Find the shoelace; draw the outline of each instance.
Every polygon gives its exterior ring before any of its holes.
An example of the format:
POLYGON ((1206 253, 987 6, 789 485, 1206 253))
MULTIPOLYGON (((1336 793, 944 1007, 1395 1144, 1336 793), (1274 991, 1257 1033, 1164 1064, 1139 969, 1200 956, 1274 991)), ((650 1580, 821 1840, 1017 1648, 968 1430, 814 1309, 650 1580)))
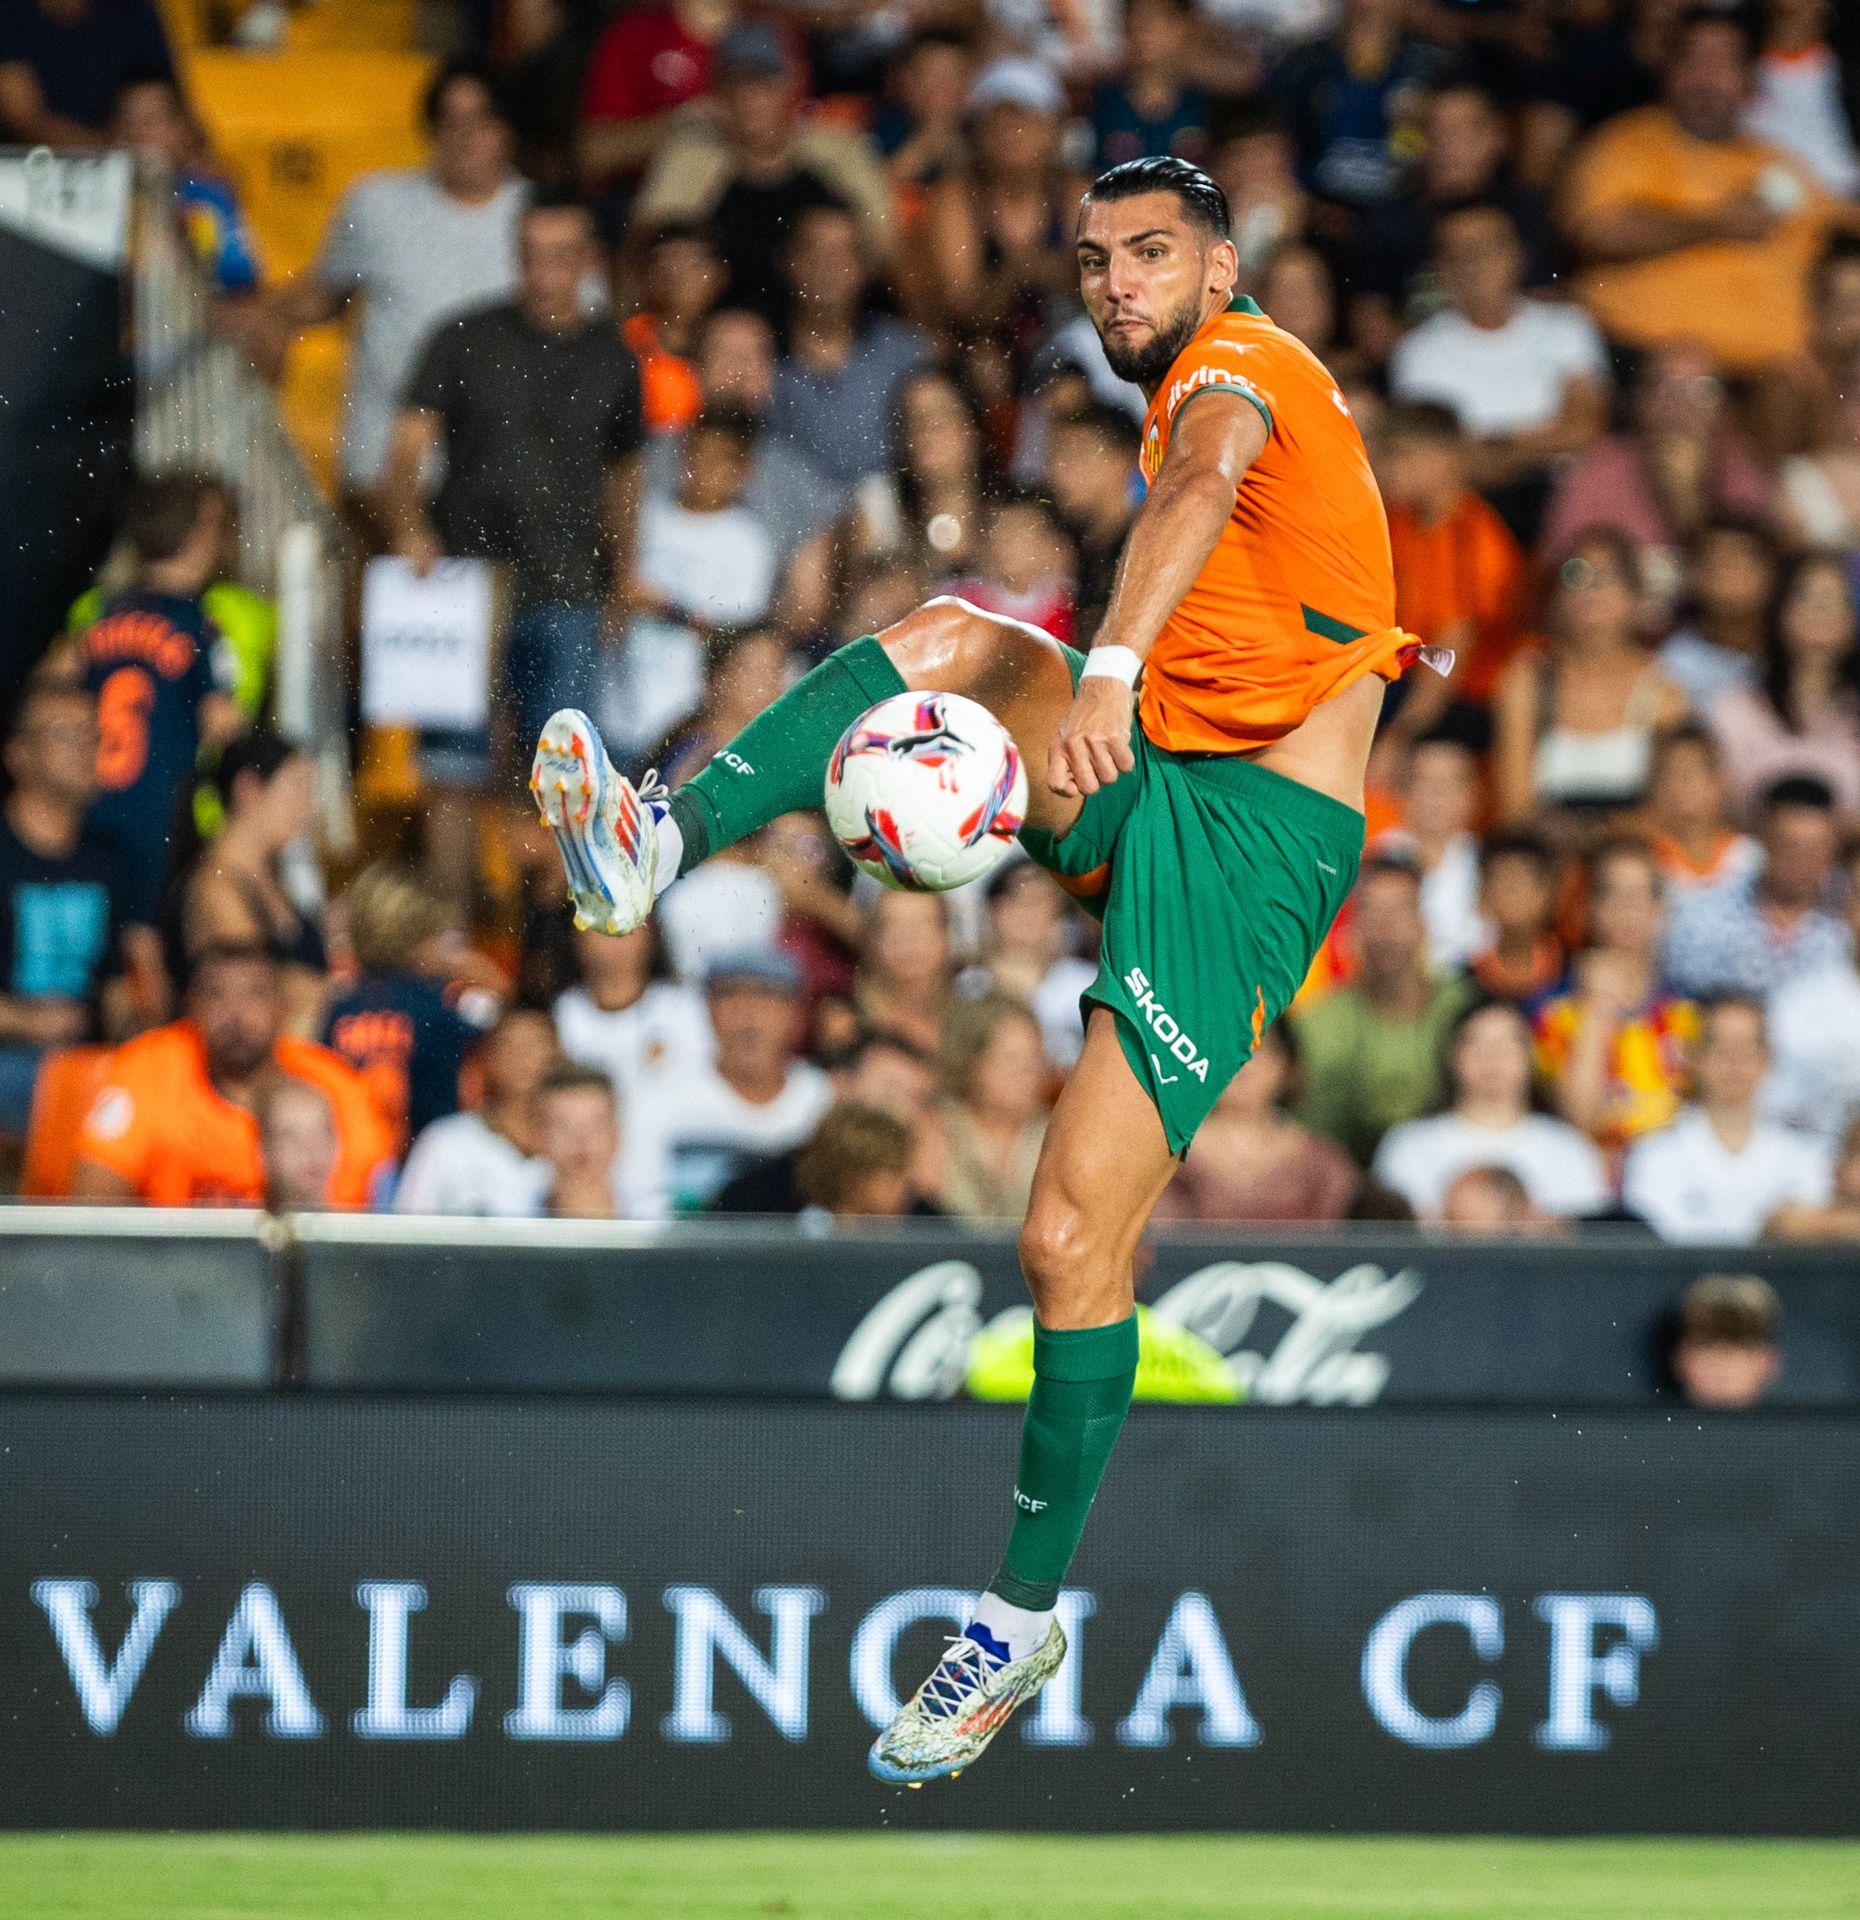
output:
POLYGON ((648 769, 636 786, 636 792, 641 805, 662 813, 669 805, 672 795, 669 785, 660 778, 656 768, 648 769))
POLYGON ((925 1710, 934 1717, 953 1717, 965 1704, 969 1693, 980 1690, 1003 1664, 967 1636, 952 1636, 947 1651, 922 1689, 921 1695, 925 1710))

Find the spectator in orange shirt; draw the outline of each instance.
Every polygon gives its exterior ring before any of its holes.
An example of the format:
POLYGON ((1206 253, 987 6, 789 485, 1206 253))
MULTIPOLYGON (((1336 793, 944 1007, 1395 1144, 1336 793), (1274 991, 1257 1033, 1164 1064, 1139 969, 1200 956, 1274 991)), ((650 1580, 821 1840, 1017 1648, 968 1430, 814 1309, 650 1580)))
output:
POLYGON ((325 1198, 332 1207, 364 1208, 391 1161, 392 1138, 361 1077, 331 1052, 283 1033, 285 1005, 278 961, 261 947, 221 945, 196 955, 184 1019, 142 1035, 116 1052, 104 1087, 79 1132, 73 1197, 94 1202, 169 1205, 264 1205, 268 1187, 258 1116, 281 1076, 304 1082, 324 1095, 333 1117, 338 1147, 325 1198))
POLYGON ((621 326, 622 337, 639 362, 644 425, 651 434, 683 431, 695 416, 703 399, 694 360, 700 329, 722 293, 725 277, 724 266, 706 229, 698 223, 669 223, 655 230, 645 243, 642 305, 621 326))
POLYGON ((1438 402, 1416 401, 1386 409, 1377 436, 1377 466, 1387 511, 1396 585, 1397 623, 1428 642, 1454 649, 1457 663, 1450 678, 1415 676, 1391 725, 1400 736, 1417 739, 1456 707, 1454 731, 1482 748, 1490 737, 1485 711, 1520 637, 1527 567, 1517 542, 1494 508, 1467 484, 1468 440, 1453 410, 1438 402))
POLYGON ((1809 273, 1830 226, 1854 226, 1856 214, 1834 198, 1798 158, 1741 131, 1741 118, 1753 94, 1756 42, 1744 17, 1706 5, 1686 8, 1673 32, 1663 76, 1663 103, 1621 115, 1601 127, 1577 150, 1565 207, 1572 243, 1587 264, 1581 295, 1611 337, 1635 348, 1682 340, 1698 341, 1734 373, 1759 373, 1779 368, 1807 350, 1809 273))

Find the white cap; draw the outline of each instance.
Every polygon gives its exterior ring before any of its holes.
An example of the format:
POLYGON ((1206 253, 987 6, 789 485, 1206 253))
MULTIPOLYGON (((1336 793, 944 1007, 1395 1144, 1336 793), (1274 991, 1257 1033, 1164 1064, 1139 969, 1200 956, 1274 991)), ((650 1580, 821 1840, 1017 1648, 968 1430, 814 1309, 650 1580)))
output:
POLYGON ((985 67, 973 82, 967 101, 968 112, 978 116, 999 105, 1015 105, 1028 111, 1059 117, 1065 110, 1065 93, 1051 69, 1036 59, 1017 56, 997 59, 985 67))

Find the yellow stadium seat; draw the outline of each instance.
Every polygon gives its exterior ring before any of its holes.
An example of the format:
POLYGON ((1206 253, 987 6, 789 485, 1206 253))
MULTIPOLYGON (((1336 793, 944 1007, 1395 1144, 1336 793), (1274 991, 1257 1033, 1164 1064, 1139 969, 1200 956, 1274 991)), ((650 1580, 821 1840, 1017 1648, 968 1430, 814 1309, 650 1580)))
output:
POLYGON ((293 342, 284 365, 278 396, 280 415, 311 475, 326 494, 333 497, 337 489, 341 415, 347 352, 347 331, 341 324, 334 323, 307 331, 293 342))
POLYGON ((397 52, 411 51, 415 44, 415 7, 412 0, 318 0, 313 4, 295 9, 290 17, 287 44, 292 52, 336 49, 397 52))
POLYGON ((193 52, 185 58, 186 83, 219 163, 229 172, 245 203, 268 280, 296 274, 315 256, 331 211, 343 190, 358 176, 377 169, 418 164, 426 152, 418 105, 434 68, 430 57, 402 52, 328 49, 264 54, 214 49, 193 52))

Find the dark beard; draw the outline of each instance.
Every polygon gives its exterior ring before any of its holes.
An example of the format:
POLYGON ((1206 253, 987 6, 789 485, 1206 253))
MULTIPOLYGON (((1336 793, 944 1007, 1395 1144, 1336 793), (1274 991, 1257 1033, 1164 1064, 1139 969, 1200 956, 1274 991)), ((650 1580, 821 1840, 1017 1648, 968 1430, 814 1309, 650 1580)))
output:
POLYGON ((1160 384, 1170 367, 1192 338, 1200 325, 1199 301, 1185 303, 1171 323, 1154 334, 1146 346, 1137 350, 1117 346, 1107 337, 1100 335, 1108 364, 1119 377, 1136 384, 1148 393, 1160 384))

